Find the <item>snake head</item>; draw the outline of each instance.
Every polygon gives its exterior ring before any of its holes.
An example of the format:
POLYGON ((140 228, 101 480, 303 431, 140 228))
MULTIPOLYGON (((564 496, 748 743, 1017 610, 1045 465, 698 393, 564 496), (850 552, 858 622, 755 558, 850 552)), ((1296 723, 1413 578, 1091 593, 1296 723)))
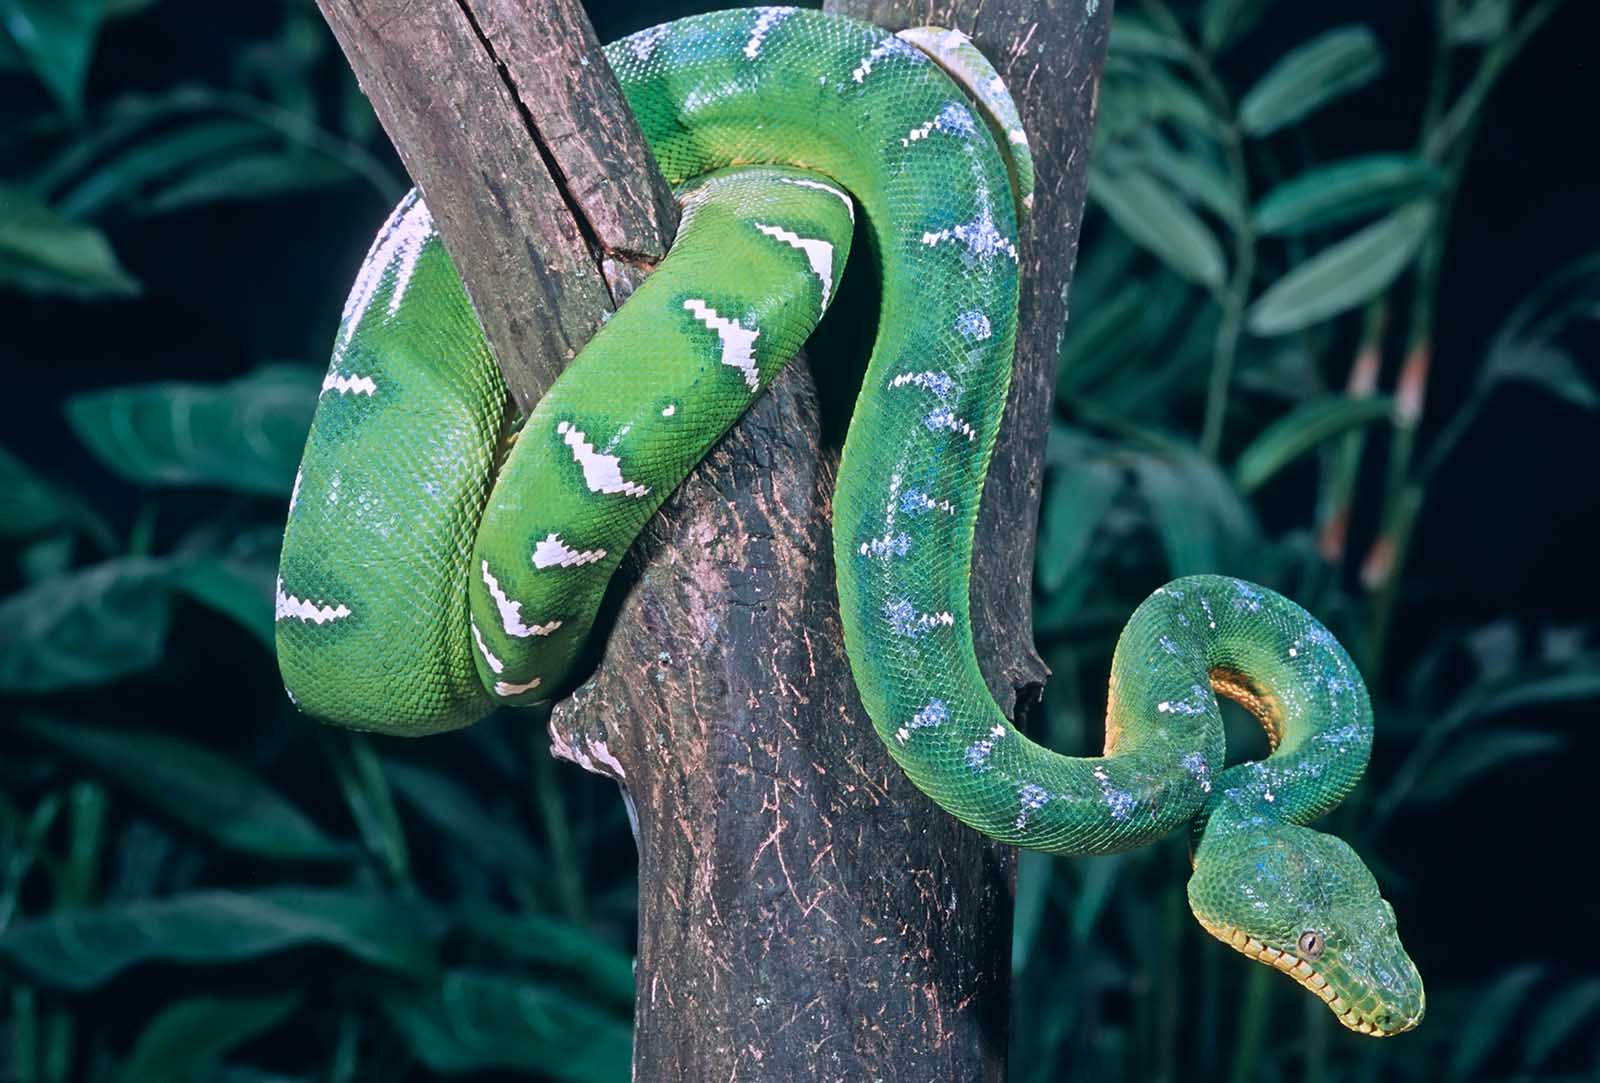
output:
POLYGON ((1421 977, 1399 940, 1393 907, 1383 898, 1372 874, 1350 846, 1336 837, 1260 816, 1233 828, 1212 822, 1197 851, 1188 895, 1192 911, 1206 929, 1230 947, 1286 973, 1326 1002, 1344 1025, 1358 1032, 1382 1037, 1415 1028, 1424 1014, 1425 1000, 1421 977))

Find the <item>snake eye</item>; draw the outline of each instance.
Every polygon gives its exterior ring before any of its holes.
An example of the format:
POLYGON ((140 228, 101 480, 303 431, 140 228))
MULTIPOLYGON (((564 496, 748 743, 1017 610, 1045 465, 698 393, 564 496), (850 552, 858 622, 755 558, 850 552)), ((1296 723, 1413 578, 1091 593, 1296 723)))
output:
POLYGON ((1325 939, 1322 933, 1313 930, 1309 930, 1302 933, 1298 941, 1298 947, 1301 957, 1308 960, 1313 960, 1319 957, 1323 953, 1325 946, 1325 939))

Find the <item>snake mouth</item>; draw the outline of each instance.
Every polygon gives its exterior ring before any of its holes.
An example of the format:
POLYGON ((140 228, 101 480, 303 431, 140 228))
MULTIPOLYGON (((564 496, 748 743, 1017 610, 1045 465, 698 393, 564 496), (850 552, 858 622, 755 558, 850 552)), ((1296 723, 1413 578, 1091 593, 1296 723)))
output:
POLYGON ((1385 1027, 1364 1016, 1356 1005, 1349 1003, 1335 991, 1325 975, 1308 961, 1268 945, 1236 928, 1213 924, 1197 917, 1197 921, 1213 936, 1246 956, 1272 966, 1293 978, 1302 986, 1325 1002, 1344 1026, 1356 1032, 1374 1037, 1386 1037, 1412 1029, 1419 1019, 1401 1020, 1401 1026, 1385 1027))

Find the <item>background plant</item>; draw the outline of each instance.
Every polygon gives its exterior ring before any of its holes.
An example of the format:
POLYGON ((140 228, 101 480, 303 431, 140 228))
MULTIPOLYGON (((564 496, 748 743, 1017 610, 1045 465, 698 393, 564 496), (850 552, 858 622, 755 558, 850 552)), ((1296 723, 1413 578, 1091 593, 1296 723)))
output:
MULTIPOLYGON (((1430 985, 1430 1020, 1415 1036, 1378 1044, 1347 1035, 1309 998, 1208 940, 1186 915, 1182 840, 1115 858, 1075 862, 1024 858, 1018 886, 1012 1064, 1016 1078, 1234 1079, 1580 1079, 1600 1071, 1600 971, 1583 948, 1598 909, 1571 870, 1588 851, 1573 836, 1598 738, 1581 724, 1600 690, 1589 553, 1600 488, 1582 468, 1597 405, 1591 340, 1600 305, 1599 175, 1567 150, 1577 130, 1562 108, 1593 13, 1560 0, 1296 5, 1268 0, 1127 1, 1119 7, 1102 93, 1088 219, 1065 335, 1039 540, 1036 633, 1055 675, 1035 725, 1056 748, 1092 750, 1114 636, 1142 595, 1171 574, 1242 573, 1291 594, 1328 621, 1362 662, 1378 705, 1380 740, 1369 781, 1331 820, 1377 868, 1430 985)), ((6 696, 0 787, 0 1080, 625 1078, 635 875, 626 817, 611 787, 548 760, 541 720, 506 716, 424 744, 369 739, 309 725, 284 701, 271 656, 270 607, 282 513, 337 311, 362 250, 406 182, 311 4, 207 5, 187 0, 0 0, 0 92, 13 104, 0 131, 0 345, 17 394, 0 437, 0 689, 6 696)), ((623 4, 592 10, 603 39, 699 5, 623 4)), ((1258 755, 1264 742, 1233 718, 1236 756, 1258 755)))

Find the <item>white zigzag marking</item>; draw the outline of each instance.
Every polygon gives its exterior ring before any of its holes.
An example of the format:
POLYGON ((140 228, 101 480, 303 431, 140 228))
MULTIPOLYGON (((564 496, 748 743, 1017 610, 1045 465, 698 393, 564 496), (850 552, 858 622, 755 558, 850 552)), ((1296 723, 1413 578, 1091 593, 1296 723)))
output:
POLYGON ((424 202, 418 196, 401 202, 381 229, 368 253, 344 307, 334 349, 335 360, 341 357, 359 325, 391 266, 396 267, 387 309, 391 315, 396 312, 408 286, 423 246, 434 230, 433 219, 424 202))
POLYGON ((929 413, 924 419, 925 426, 931 431, 948 431, 964 436, 970 441, 975 440, 977 433, 969 423, 955 416, 951 410, 946 407, 939 407, 929 413))
POLYGON ((975 123, 970 112, 957 103, 949 103, 943 107, 934 119, 911 129, 900 141, 903 147, 907 147, 912 143, 928 137, 935 130, 948 134, 967 136, 974 134, 976 130, 975 123))
POLYGON ((373 379, 367 376, 347 376, 331 372, 326 375, 321 387, 321 394, 331 390, 341 394, 357 394, 370 396, 375 394, 377 387, 373 379))
POLYGON ((966 245, 970 252, 980 260, 987 261, 997 253, 1003 253, 1013 261, 1018 260, 1018 252, 1013 241, 998 231, 989 208, 985 206, 972 222, 936 231, 928 231, 923 234, 921 240, 923 244, 933 246, 945 241, 954 240, 966 245))
POLYGON ((852 81, 861 85, 873 69, 876 62, 890 55, 901 55, 915 63, 926 62, 926 55, 898 37, 890 36, 874 47, 851 73, 852 81))
POLYGON ((855 211, 853 201, 844 191, 826 183, 808 179, 782 177, 780 181, 796 186, 807 187, 823 191, 833 195, 843 202, 852 222, 855 220, 855 211))
POLYGON ((289 510, 291 514, 296 507, 303 478, 303 469, 297 469, 297 471, 291 493, 289 504, 289 510))
POLYGON ((1009 142, 1015 145, 1024 146, 1028 146, 1028 137, 1023 129, 1018 128, 1009 130, 1007 134, 1009 142))
POLYGON ((825 240, 800 237, 795 233, 777 226, 755 223, 755 227, 764 234, 779 240, 803 252, 813 272, 821 281, 821 308, 825 310, 828 306, 831 294, 833 245, 825 240))
POLYGON ((604 548, 584 551, 574 550, 565 544, 558 533, 551 533, 538 542, 532 556, 534 567, 541 569, 554 566, 565 567, 578 566, 603 560, 607 552, 604 548))
POLYGON ((763 42, 774 26, 786 16, 793 13, 796 9, 792 7, 769 7, 761 9, 753 29, 752 35, 743 50, 745 56, 751 60, 757 59, 763 42))
POLYGON ((300 599, 286 593, 281 576, 277 579, 275 598, 275 620, 295 619, 320 625, 350 616, 352 611, 344 604, 331 605, 312 602, 308 599, 300 599))
POLYGON ((931 392, 942 401, 946 399, 954 389, 954 380, 945 372, 924 371, 924 372, 899 374, 891 380, 890 387, 895 388, 911 385, 919 387, 931 392))
POLYGON ((933 613, 917 614, 911 603, 905 599, 886 603, 884 611, 894 634, 914 639, 937 627, 954 627, 954 615, 947 611, 933 613))
POLYGON ((501 681, 496 682, 494 690, 496 695, 502 697, 509 697, 533 690, 541 684, 541 678, 536 676, 527 682, 518 684, 501 681))
POLYGON ((637 498, 646 496, 650 491, 650 487, 632 482, 623 477, 620 470, 620 460, 617 456, 598 453, 582 431, 564 421, 557 424, 557 430, 572 451, 575 460, 582 469, 587 487, 593 492, 610 493, 620 493, 637 498))
POLYGON ((683 307, 694 314, 698 320, 717 333, 722 347, 721 363, 741 372, 749 389, 753 392, 759 388, 759 377, 753 352, 753 344, 761 332, 745 328, 736 321, 722 317, 704 299, 688 299, 683 302, 683 307))
POLYGON ((482 578, 497 607, 505 631, 508 635, 521 638, 548 636, 562 626, 562 621, 557 620, 542 624, 528 625, 523 622, 520 603, 512 600, 507 596, 490 570, 489 564, 486 559, 481 562, 482 578))
POLYGON ((470 625, 473 638, 480 652, 483 656, 490 670, 496 674, 503 672, 504 664, 487 646, 476 623, 472 621, 470 625))

